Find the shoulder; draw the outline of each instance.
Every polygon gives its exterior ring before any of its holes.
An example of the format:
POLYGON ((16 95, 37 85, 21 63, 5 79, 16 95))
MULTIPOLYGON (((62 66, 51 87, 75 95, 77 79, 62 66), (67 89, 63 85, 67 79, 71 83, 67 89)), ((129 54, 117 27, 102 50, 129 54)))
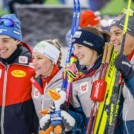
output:
POLYGON ((134 81, 134 75, 132 78, 125 82, 126 84, 126 85, 134 97, 134 83, 133 85, 134 81))
POLYGON ((24 64, 28 65, 30 63, 32 56, 32 55, 29 49, 26 47, 22 45, 21 46, 21 50, 22 50, 18 58, 19 58, 18 61, 20 64, 24 64))

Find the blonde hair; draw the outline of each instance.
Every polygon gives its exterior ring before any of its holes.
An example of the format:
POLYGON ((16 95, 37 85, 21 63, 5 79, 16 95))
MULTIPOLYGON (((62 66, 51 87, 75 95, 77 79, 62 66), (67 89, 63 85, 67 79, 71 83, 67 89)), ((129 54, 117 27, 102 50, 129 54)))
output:
POLYGON ((58 39, 54 39, 52 40, 44 40, 47 42, 51 44, 57 48, 60 52, 57 64, 60 66, 61 64, 62 56, 61 47, 60 43, 58 39))

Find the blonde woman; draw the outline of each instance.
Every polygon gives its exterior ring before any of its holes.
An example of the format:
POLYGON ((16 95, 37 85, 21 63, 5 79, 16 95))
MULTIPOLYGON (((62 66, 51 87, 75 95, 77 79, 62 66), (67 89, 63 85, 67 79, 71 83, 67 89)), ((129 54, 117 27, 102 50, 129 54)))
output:
POLYGON ((47 95, 47 91, 52 88, 54 88, 61 87, 62 81, 62 74, 63 68, 62 70, 60 66, 61 60, 61 47, 58 40, 56 39, 52 40, 45 40, 38 43, 33 49, 32 57, 33 61, 33 65, 35 69, 36 74, 31 80, 33 85, 32 96, 35 106, 36 111, 39 119, 41 118, 41 114, 38 112, 44 109, 49 108, 51 101, 50 97, 47 95))

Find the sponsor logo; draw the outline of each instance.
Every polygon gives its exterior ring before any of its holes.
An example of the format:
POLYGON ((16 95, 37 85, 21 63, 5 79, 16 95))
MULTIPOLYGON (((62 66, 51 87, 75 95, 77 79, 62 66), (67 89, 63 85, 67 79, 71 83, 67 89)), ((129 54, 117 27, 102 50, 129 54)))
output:
POLYGON ((20 35, 20 32, 19 32, 15 30, 13 30, 13 33, 19 35, 20 35))
POLYGON ((96 89, 94 95, 95 98, 98 98, 99 92, 99 90, 102 85, 102 83, 98 82, 97 81, 95 88, 96 89))
POLYGON ((0 33, 5 32, 7 32, 7 29, 0 29, 0 33))
POLYGON ((25 72, 21 70, 14 70, 11 72, 12 76, 20 78, 26 76, 26 72, 25 72))
POLYGON ((88 90, 88 82, 82 82, 84 83, 80 84, 80 89, 81 93, 87 92, 88 90))
POLYGON ((34 91, 34 98, 38 98, 40 96, 40 92, 36 89, 34 91))
POLYGON ((85 41, 83 41, 83 43, 89 45, 89 46, 93 46, 93 44, 89 42, 85 41))
POLYGON ((80 38, 80 37, 82 33, 81 31, 76 31, 73 37, 76 38, 80 38))
POLYGON ((19 63, 26 63, 27 65, 28 61, 28 57, 24 56, 19 56, 19 63))

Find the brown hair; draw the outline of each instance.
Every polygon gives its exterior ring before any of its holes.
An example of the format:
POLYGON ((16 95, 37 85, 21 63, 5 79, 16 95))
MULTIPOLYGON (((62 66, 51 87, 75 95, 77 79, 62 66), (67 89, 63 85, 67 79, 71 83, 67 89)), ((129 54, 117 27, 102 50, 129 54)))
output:
POLYGON ((61 64, 62 56, 61 47, 60 43, 58 39, 54 39, 52 40, 44 40, 47 42, 51 44, 57 48, 60 52, 57 64, 60 66, 61 64))

